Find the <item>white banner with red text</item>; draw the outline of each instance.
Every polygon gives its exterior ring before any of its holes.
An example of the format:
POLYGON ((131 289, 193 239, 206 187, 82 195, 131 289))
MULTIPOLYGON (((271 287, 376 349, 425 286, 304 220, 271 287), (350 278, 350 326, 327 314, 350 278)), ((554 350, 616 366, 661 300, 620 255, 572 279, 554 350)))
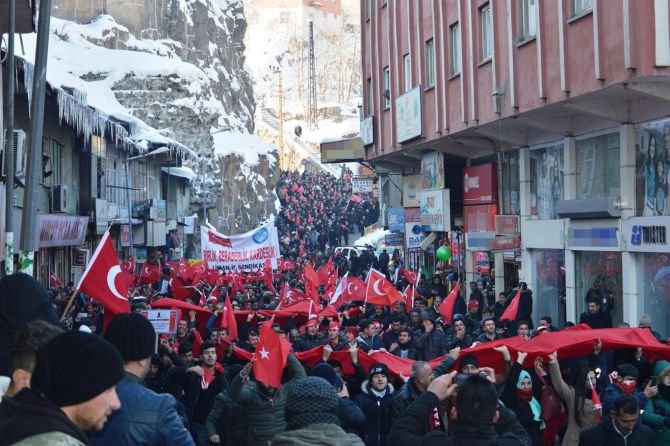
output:
POLYGON ((201 256, 210 268, 217 268, 225 271, 236 270, 251 271, 264 267, 266 260, 270 258, 272 269, 277 269, 277 260, 280 256, 278 233, 273 220, 246 233, 240 235, 226 236, 201 225, 201 256))

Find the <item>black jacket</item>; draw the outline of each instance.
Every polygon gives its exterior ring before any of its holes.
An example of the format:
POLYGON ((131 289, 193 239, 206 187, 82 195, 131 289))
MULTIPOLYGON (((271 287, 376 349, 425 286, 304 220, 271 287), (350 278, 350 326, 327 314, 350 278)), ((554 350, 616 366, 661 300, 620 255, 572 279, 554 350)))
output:
POLYGON ((358 434, 364 427, 366 419, 362 411, 354 401, 347 397, 339 398, 339 419, 341 428, 348 433, 358 434))
POLYGON ((163 394, 159 395, 143 386, 139 378, 131 373, 126 372, 124 379, 118 384, 116 390, 122 407, 110 415, 104 429, 99 432, 92 432, 88 434, 92 446, 113 446, 121 444, 162 445, 194 445, 193 440, 177 413, 175 400, 171 395, 163 394))
POLYGON ((654 433, 650 428, 639 423, 635 425, 632 431, 625 438, 615 429, 614 422, 608 415, 601 424, 585 430, 580 433, 579 442, 579 446, 652 446, 654 441, 654 433))
POLYGON ((221 444, 227 446, 244 446, 247 442, 247 416, 245 407, 239 403, 233 401, 227 390, 223 390, 216 398, 205 424, 210 437, 215 434, 219 435, 221 444))
POLYGON ((421 360, 421 355, 417 348, 416 348, 413 340, 410 340, 410 342, 404 345, 398 343, 398 347, 393 351, 391 353, 396 356, 414 360, 421 360))
POLYGON ((533 413, 531 409, 530 403, 524 401, 517 396, 517 381, 523 369, 518 363, 514 363, 510 371, 500 398, 506 406, 515 412, 521 424, 530 435, 533 445, 540 446, 543 444, 541 426, 541 422, 535 421, 533 413))
POLYGON ((587 311, 580 315, 579 323, 582 324, 582 323, 586 324, 593 329, 608 328, 613 328, 612 320, 611 316, 609 312, 600 312, 592 314, 587 311))
MULTIPOLYGON (((402 414, 421 394, 414 383, 414 379, 410 378, 405 384, 396 394, 393 399, 391 406, 391 423, 395 422, 402 414)), ((455 361, 451 356, 447 356, 440 364, 433 369, 432 374, 433 378, 438 377, 448 372, 455 365, 455 361)), ((423 433, 429 432, 428 418, 426 418, 423 433)))
POLYGON ((394 392, 393 386, 389 383, 385 393, 381 398, 376 396, 370 389, 369 381, 365 380, 361 386, 362 391, 354 400, 364 414, 366 422, 362 431, 361 436, 366 446, 384 446, 386 443, 386 438, 391 426, 389 414, 394 392))
POLYGON ((215 379, 208 385, 207 389, 202 389, 201 383, 202 379, 196 372, 188 372, 187 366, 182 367, 174 367, 168 373, 168 378, 183 387, 185 395, 183 401, 188 419, 190 423, 194 423, 204 424, 217 396, 225 387, 224 374, 215 370, 215 379))
POLYGON ((318 334, 314 336, 310 336, 310 335, 306 333, 300 337, 293 344, 295 352, 302 352, 307 351, 318 346, 326 344, 328 340, 321 338, 318 334))
POLYGON ((517 420, 506 410, 506 414, 510 415, 505 424, 510 430, 497 433, 494 425, 461 425, 454 423, 453 429, 454 435, 448 438, 443 431, 434 431, 424 435, 423 428, 425 422, 433 408, 437 407, 440 403, 436 395, 431 392, 424 392, 414 403, 410 405, 393 425, 387 437, 387 446, 446 446, 528 446, 528 443, 524 442, 522 437, 517 436, 515 432, 524 432, 517 420))
POLYGON ((417 337, 415 344, 416 348, 421 352, 423 360, 429 361, 435 358, 443 356, 447 354, 447 345, 445 336, 443 332, 435 328, 430 332, 424 333, 417 337))
POLYGON ((0 423, 0 442, 4 445, 12 444, 40 434, 52 434, 71 437, 86 445, 90 444, 84 433, 65 414, 60 408, 36 394, 33 390, 25 388, 12 398, 4 396, 0 405, 0 412, 2 412, 2 419, 0 423))

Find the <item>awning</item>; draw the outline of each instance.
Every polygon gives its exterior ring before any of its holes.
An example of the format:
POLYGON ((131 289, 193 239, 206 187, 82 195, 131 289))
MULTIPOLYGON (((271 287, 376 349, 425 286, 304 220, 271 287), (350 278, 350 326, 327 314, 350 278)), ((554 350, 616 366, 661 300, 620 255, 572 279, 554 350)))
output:
POLYGON ((195 172, 191 168, 183 166, 185 167, 162 167, 161 170, 171 175, 187 179, 188 181, 192 181, 196 176, 195 172))

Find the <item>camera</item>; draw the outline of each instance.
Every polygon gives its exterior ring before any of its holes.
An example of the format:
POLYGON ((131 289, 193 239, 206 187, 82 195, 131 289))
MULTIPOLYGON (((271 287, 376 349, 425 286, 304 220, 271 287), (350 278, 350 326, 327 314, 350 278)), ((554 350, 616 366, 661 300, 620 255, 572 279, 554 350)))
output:
MULTIPOLYGON (((473 375, 460 372, 455 376, 454 381, 454 383, 459 386, 460 386, 471 376, 475 376, 473 375)), ((479 371, 477 374, 482 378, 487 379, 488 375, 483 371, 479 371)))

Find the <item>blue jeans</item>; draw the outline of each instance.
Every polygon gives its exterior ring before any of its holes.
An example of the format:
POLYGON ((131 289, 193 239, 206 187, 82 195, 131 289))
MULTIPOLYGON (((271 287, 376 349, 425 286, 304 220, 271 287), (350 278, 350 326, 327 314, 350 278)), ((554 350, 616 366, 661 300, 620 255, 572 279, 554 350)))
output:
POLYGON ((208 432, 205 425, 198 423, 194 422, 192 428, 192 432, 195 438, 194 439, 197 446, 211 446, 212 443, 210 442, 208 432))

